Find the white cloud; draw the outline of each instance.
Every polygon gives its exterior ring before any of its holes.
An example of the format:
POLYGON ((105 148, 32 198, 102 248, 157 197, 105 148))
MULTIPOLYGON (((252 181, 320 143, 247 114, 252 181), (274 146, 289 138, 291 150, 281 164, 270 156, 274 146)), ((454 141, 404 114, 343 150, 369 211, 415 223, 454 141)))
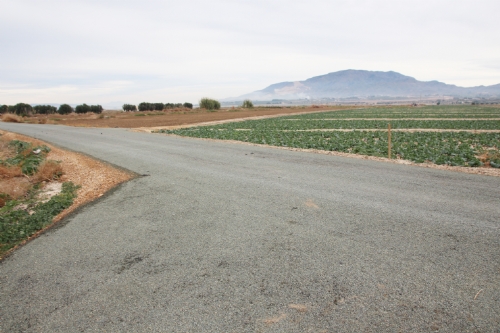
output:
POLYGON ((240 0, 187 1, 49 0, 3 0, 0 4, 0 87, 0 103, 28 102, 37 103, 41 101, 103 103, 120 99, 134 103, 146 100, 182 102, 195 101, 206 95, 222 98, 246 93, 280 81, 299 80, 343 69, 394 70, 421 80, 435 80, 466 86, 500 83, 500 44, 495 42, 500 23, 496 16, 500 9, 500 2, 488 0, 466 1, 436 0, 405 1, 389 0, 322 1, 240 0))

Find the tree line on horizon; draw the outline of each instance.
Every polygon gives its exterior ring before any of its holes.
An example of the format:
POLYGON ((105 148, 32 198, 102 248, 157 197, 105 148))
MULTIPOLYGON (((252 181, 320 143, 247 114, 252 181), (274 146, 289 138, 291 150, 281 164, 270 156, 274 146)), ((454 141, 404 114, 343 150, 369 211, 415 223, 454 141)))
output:
POLYGON ((190 103, 154 103, 142 102, 137 106, 133 104, 124 104, 121 108, 125 111, 162 111, 167 109, 182 108, 187 108, 192 109, 194 104, 190 103))
POLYGON ((29 104, 23 103, 19 103, 15 105, 0 105, 0 114, 9 113, 15 114, 21 116, 25 116, 33 114, 69 114, 73 112, 80 113, 80 114, 90 112, 98 114, 102 113, 103 109, 102 105, 88 105, 86 104, 78 105, 74 108, 67 104, 63 104, 59 106, 59 108, 49 105, 37 105, 33 107, 29 104))
MULTIPOLYGON (((53 114, 57 113, 63 115, 73 113, 82 114, 90 112, 98 114, 102 113, 103 109, 102 105, 88 105, 84 103, 74 108, 68 104, 63 104, 58 107, 50 105, 37 105, 33 107, 29 104, 23 103, 19 103, 15 105, 0 105, 0 114, 9 113, 15 114, 21 116, 25 116, 35 114, 53 114)), ((160 111, 178 108, 184 108, 193 109, 193 104, 188 102, 182 103, 154 103, 142 102, 137 106, 133 104, 124 104, 121 108, 125 111, 160 111)), ((202 98, 199 102, 200 107, 209 110, 218 110, 221 106, 220 102, 216 100, 208 98, 202 98)), ((253 108, 253 103, 249 100, 244 100, 242 107, 245 108, 253 108)))

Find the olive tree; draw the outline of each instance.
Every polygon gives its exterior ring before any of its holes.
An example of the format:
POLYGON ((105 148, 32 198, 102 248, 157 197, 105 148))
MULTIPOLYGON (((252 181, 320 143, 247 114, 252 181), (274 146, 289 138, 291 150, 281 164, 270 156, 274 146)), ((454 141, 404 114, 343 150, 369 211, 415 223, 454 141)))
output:
POLYGON ((128 104, 124 104, 122 107, 123 110, 126 111, 137 111, 137 109, 136 105, 128 104))
POLYGON ((49 105, 38 105, 32 108, 37 114, 52 114, 57 112, 57 108, 53 106, 49 105))
POLYGON ((19 103, 10 108, 9 109, 10 112, 20 116, 25 116, 31 113, 32 113, 33 109, 31 105, 24 103, 19 103))
POLYGON ((74 111, 72 107, 70 105, 66 104, 62 104, 61 106, 60 104, 58 111, 56 111, 60 114, 69 114, 73 112, 74 111))
POLYGON ((90 108, 90 112, 92 112, 98 114, 102 113, 103 109, 104 108, 100 105, 91 105, 90 108))
POLYGON ((91 111, 90 106, 84 103, 85 104, 79 105, 78 104, 75 108, 75 112, 79 114, 81 114, 86 113, 91 111))

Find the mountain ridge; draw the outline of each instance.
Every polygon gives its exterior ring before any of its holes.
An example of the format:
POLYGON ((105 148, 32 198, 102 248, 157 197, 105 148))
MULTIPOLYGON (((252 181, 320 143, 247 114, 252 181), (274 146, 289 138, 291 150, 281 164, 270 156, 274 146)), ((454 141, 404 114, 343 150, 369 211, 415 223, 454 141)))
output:
POLYGON ((310 98, 314 99, 325 98, 370 97, 382 96, 401 97, 433 96, 444 95, 457 97, 500 96, 500 84, 487 86, 463 87, 444 83, 436 80, 428 81, 420 81, 412 77, 404 75, 394 71, 373 71, 348 69, 317 76, 301 81, 288 81, 272 84, 263 89, 237 97, 224 99, 228 100, 241 100, 245 99, 262 100, 282 99, 286 100, 310 98))

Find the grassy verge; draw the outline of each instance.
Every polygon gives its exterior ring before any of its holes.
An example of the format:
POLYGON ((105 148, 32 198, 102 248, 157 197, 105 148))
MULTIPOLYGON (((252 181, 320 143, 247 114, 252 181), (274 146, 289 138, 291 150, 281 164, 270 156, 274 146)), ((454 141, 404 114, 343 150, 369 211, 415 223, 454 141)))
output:
POLYGON ((0 140, 0 242, 0 257, 7 251, 52 223, 53 218, 63 210, 71 205, 76 195, 77 186, 70 182, 62 183, 62 191, 58 194, 47 199, 43 199, 40 195, 45 184, 57 180, 62 174, 62 169, 58 162, 49 160, 46 157, 50 150, 47 146, 34 146, 28 142, 14 140, 7 142, 0 140))
POLYGON ((7 251, 52 223, 52 219, 63 210, 71 206, 76 195, 76 191, 78 187, 70 182, 63 183, 61 194, 52 197, 48 202, 39 202, 35 199, 38 188, 35 186, 28 197, 20 200, 10 200, 0 211, 0 256, 7 251))

